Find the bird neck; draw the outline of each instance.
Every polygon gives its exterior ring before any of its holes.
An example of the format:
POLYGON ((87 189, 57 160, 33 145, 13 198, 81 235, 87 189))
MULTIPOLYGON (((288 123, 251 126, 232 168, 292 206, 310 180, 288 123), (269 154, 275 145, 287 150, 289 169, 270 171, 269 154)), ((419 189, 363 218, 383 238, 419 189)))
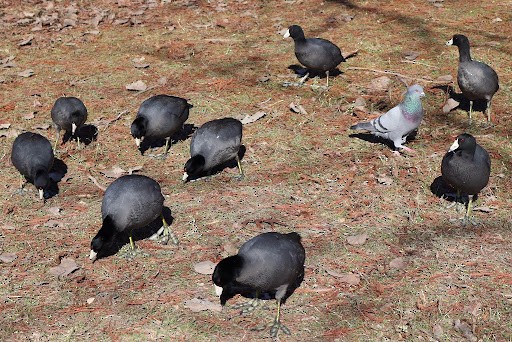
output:
POLYGON ((469 42, 462 41, 458 47, 459 53, 459 63, 468 62, 472 60, 470 53, 470 47, 469 42))
POLYGON ((406 95, 401 105, 402 109, 403 112, 406 117, 416 116, 418 113, 422 112, 422 106, 421 102, 417 96, 406 95))

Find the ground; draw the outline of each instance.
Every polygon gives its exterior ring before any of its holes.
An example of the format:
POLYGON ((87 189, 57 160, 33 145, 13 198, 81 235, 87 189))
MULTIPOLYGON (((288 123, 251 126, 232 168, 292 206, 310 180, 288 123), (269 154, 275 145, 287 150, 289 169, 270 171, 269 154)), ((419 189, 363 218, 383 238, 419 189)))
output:
POLYGON ((215 262, 235 252, 243 242, 264 231, 300 232, 306 251, 305 280, 282 308, 282 320, 293 333, 279 336, 282 341, 510 340, 512 335, 511 172, 512 43, 510 39, 512 4, 508 1, 299 1, 126 1, 0 1, 1 189, 3 222, 0 227, 0 284, 1 340, 65 341, 70 340, 121 341, 144 340, 229 341, 269 339, 268 331, 253 330, 272 320, 276 308, 273 301, 250 316, 241 316, 230 306, 243 300, 235 296, 221 312, 213 310, 194 312, 184 303, 195 298, 218 304, 209 276, 196 272, 193 265, 203 261, 215 262), (244 180, 236 179, 236 168, 227 168, 212 178, 184 184, 180 179, 188 156, 190 137, 175 142, 166 160, 151 157, 162 149, 139 154, 128 130, 142 100, 161 92, 187 98, 193 105, 188 122, 196 127, 211 119, 265 112, 265 117, 244 126, 244 180), (153 177, 161 184, 180 245, 163 245, 147 240, 135 241, 142 252, 134 258, 123 258, 123 251, 92 263, 88 259, 91 240, 101 225, 101 191, 122 171, 112 172, 114 166, 153 177), (64 95, 80 97, 88 107, 88 126, 98 138, 80 149, 73 140, 59 146, 57 157, 68 168, 55 193, 43 203, 32 185, 19 195, 19 176, 9 160, 13 138, 23 130, 35 131, 55 140, 49 112, 56 98, 64 95), (457 135, 469 131, 492 156, 492 172, 489 184, 481 193, 474 216, 477 225, 461 226, 462 208, 434 195, 430 185, 440 176, 440 160, 457 135), (500 88, 493 101, 492 126, 479 111, 469 127, 466 110, 456 109, 444 114, 446 75, 456 76, 458 49, 444 44, 457 32, 470 37, 473 58, 489 63, 500 75, 500 88), (407 144, 417 152, 396 157, 388 146, 351 136, 350 126, 397 105, 405 89, 404 83, 418 82, 425 87, 425 116, 416 138, 407 144), (309 79, 303 87, 283 86, 298 79, 289 66, 296 64, 292 40, 281 37, 290 24, 301 24, 307 36, 319 36, 335 42, 345 53, 358 52, 339 67, 342 74, 330 79, 330 89, 322 89, 326 79, 309 79), (130 92, 125 86, 141 79, 148 89, 130 92), (72 264, 69 274, 53 267, 72 264))

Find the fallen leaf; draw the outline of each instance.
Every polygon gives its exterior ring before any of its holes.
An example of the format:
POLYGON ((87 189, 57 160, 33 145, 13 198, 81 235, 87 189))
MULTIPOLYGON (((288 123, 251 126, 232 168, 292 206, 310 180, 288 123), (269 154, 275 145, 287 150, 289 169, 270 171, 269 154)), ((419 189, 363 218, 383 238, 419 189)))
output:
POLYGON ((473 333, 471 328, 467 323, 462 321, 462 323, 459 319, 455 319, 457 320, 454 320, 454 329, 460 333, 463 334, 466 339, 472 342, 476 342, 478 339, 473 333))
POLYGON ((136 58, 132 59, 133 66, 136 68, 147 68, 151 65, 148 63, 144 62, 145 58, 143 57, 139 58, 136 58))
POLYGON ((212 275, 216 265, 216 264, 208 260, 207 261, 203 261, 195 264, 194 267, 195 272, 206 275, 212 275))
POLYGON ((366 234, 358 234, 360 235, 355 235, 347 237, 347 243, 349 243, 351 245, 363 245, 366 241, 368 237, 368 235, 366 234))
POLYGON ((443 330, 441 326, 437 324, 435 324, 432 329, 434 337, 437 341, 442 341, 443 339, 443 330))
POLYGON ((13 253, 3 253, 1 254, 0 255, 0 262, 6 263, 10 263, 14 261, 17 257, 17 255, 13 253))
POLYGON ((420 54, 419 52, 415 51, 405 51, 404 54, 404 58, 411 61, 416 59, 420 54))
POLYGON ((302 114, 304 115, 308 114, 307 112, 301 104, 297 105, 292 102, 289 105, 290 110, 296 113, 302 114))
POLYGON ((358 285, 360 282, 360 277, 358 274, 350 273, 340 273, 336 271, 330 270, 327 269, 326 272, 331 275, 337 278, 342 282, 352 286, 353 285, 358 285))
POLYGON ((387 185, 391 185, 393 183, 393 179, 390 177, 383 175, 379 175, 377 178, 378 183, 380 184, 387 185))
POLYGON ((468 313, 469 313, 475 317, 478 317, 481 310, 482 304, 481 302, 477 301, 473 302, 471 304, 464 307, 464 311, 468 313))
POLYGON ((130 174, 130 175, 137 171, 138 171, 142 170, 143 166, 142 165, 138 165, 128 169, 128 174, 130 174))
POLYGON ((4 123, 0 124, 0 129, 7 129, 12 125, 9 123, 4 123))
POLYGON ((118 178, 127 173, 128 172, 118 166, 114 166, 111 170, 100 171, 102 174, 109 178, 118 178))
POLYGON ((60 265, 50 268, 49 272, 55 276, 59 277, 64 276, 66 276, 79 269, 80 268, 73 259, 69 258, 62 258, 61 261, 60 265))
POLYGON ((35 117, 34 113, 36 112, 30 112, 32 113, 28 113, 22 116, 22 118, 26 120, 30 120, 34 118, 35 117))
POLYGON ((202 299, 198 298, 195 298, 191 299, 184 302, 184 306, 189 309, 193 312, 198 312, 208 310, 215 312, 221 312, 222 310, 222 306, 218 303, 214 303, 207 300, 202 299))
POLYGON ((353 50, 349 52, 342 52, 342 56, 346 59, 350 58, 358 54, 359 50, 360 49, 355 49, 357 50, 353 50))
POLYGON ((91 297, 86 300, 86 301, 88 305, 92 304, 95 300, 95 298, 93 297, 91 297))
POLYGON ((59 207, 49 207, 47 210, 49 214, 56 216, 60 216, 60 211, 63 210, 59 207))
POLYGON ((29 45, 31 44, 33 39, 34 39, 34 35, 29 35, 28 37, 23 40, 19 43, 17 44, 20 46, 24 46, 29 45))
POLYGON ((58 227, 60 224, 60 222, 56 220, 49 220, 42 226, 47 227, 51 227, 49 228, 58 227))
POLYGON ((34 75, 34 71, 31 69, 27 69, 23 71, 18 73, 17 75, 21 77, 27 78, 32 76, 34 75))
POLYGON ((394 269, 402 270, 402 269, 406 268, 406 263, 404 259, 405 258, 399 257, 390 261, 389 266, 394 269))
POLYGON ((448 113, 452 110, 458 107, 459 106, 459 102, 458 102, 452 98, 448 98, 448 99, 444 105, 442 109, 443 111, 443 113, 448 113))
POLYGON ((439 83, 451 83, 453 81, 453 77, 450 75, 441 75, 443 76, 439 76, 436 80, 435 78, 434 82, 439 83))
POLYGON ((168 80, 166 77, 160 77, 157 82, 158 84, 162 86, 167 84, 168 80))
POLYGON ((262 76, 261 76, 257 78, 257 82, 262 83, 264 83, 270 80, 270 76, 268 75, 264 75, 262 76))
POLYGON ((267 114, 263 111, 259 111, 251 115, 247 115, 243 118, 240 120, 243 125, 255 122, 256 121, 265 116, 267 114))
POLYGON ((370 81, 368 88, 373 91, 384 91, 388 89, 391 83, 391 79, 389 77, 385 76, 381 76, 370 81))
POLYGON ((482 206, 477 206, 479 207, 475 207, 471 210, 476 211, 478 211, 488 213, 492 212, 495 208, 494 207, 482 206))
POLYGON ((147 88, 147 86, 143 81, 139 80, 137 81, 132 83, 125 86, 126 89, 132 91, 145 91, 147 88))
POLYGON ((45 130, 49 129, 51 125, 49 124, 42 124, 38 125, 32 126, 33 129, 38 129, 45 130))

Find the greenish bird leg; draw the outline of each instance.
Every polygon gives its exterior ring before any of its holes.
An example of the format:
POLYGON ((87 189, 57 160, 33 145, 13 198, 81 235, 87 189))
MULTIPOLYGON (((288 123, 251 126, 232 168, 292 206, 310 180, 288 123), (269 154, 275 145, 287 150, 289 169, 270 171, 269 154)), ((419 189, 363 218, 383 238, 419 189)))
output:
POLYGON ((309 76, 309 72, 307 72, 305 76, 299 80, 299 84, 302 85, 303 85, 309 76))
POLYGON ((161 217, 163 225, 163 236, 162 243, 167 244, 170 238, 172 240, 173 244, 178 245, 179 243, 178 239, 177 238, 173 232, 171 230, 163 215, 161 215, 161 217))
POLYGON ((487 116, 487 122, 490 123, 491 121, 491 100, 490 100, 488 101, 487 102, 487 110, 486 108, 487 116))
POLYGON ((245 315, 250 313, 254 311, 260 306, 261 306, 262 302, 263 301, 258 298, 257 298, 259 294, 257 294, 256 297, 246 302, 239 304, 233 305, 233 308, 238 310, 239 309, 241 310, 240 315, 245 315))
POLYGON ((239 179, 243 179, 245 175, 244 174, 244 173, 239 156, 238 157, 238 153, 235 158, 237 162, 237 164, 239 171, 239 175, 237 176, 239 179))
POLYGON ((326 71, 326 77, 327 81, 326 84, 326 88, 330 87, 329 86, 329 71, 326 71))
POLYGON ((167 156, 168 152, 169 145, 170 139, 170 137, 168 137, 167 136, 166 141, 164 152, 164 156, 167 156))
POLYGON ((291 333, 289 329, 284 325, 280 322, 280 310, 281 304, 280 300, 277 300, 277 313, 273 323, 270 324, 270 334, 272 338, 276 338, 280 330, 282 330, 284 334, 290 335, 291 333))
POLYGON ((469 116, 469 125, 471 125, 472 119, 472 113, 473 105, 473 101, 470 101, 469 116))
POLYGON ((60 130, 57 130, 57 135, 54 145, 53 149, 55 153, 56 151, 58 142, 60 139, 60 130))
POLYGON ((131 231, 129 237, 130 247, 132 251, 135 251, 135 246, 132 236, 131 231))

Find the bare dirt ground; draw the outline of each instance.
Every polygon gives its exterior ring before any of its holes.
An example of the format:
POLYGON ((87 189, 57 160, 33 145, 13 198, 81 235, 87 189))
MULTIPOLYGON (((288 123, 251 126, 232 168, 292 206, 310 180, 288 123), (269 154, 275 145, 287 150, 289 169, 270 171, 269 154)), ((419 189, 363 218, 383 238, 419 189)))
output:
POLYGON ((196 262, 215 261, 234 253, 244 241, 264 231, 300 232, 307 253, 305 281, 283 307, 282 320, 292 331, 292 336, 280 335, 284 341, 442 341, 510 341, 512 334, 512 202, 511 155, 512 3, 508 1, 376 1, 155 1, 0 1, 0 123, 2 222, 0 226, 0 341, 110 341, 180 340, 185 341, 248 341, 269 339, 268 331, 253 330, 271 320, 276 310, 273 301, 251 316, 241 316, 230 306, 243 300, 237 296, 220 312, 209 310, 194 312, 184 303, 195 298, 218 304, 209 276, 194 272, 196 262), (180 140, 171 147, 168 159, 162 160, 138 152, 128 130, 141 102, 149 96, 162 93, 185 97, 194 105, 188 123, 198 126, 211 119, 265 112, 265 117, 244 126, 244 180, 235 180, 236 170, 229 168, 210 179, 184 184, 180 181, 191 139, 180 140), (92 264, 88 259, 90 241, 101 225, 101 189, 113 181, 115 165, 124 170, 134 169, 159 181, 173 218, 171 226, 181 243, 178 247, 145 240, 135 242, 145 254, 127 260, 121 252, 92 264), (10 151, 15 135, 24 130, 36 131, 54 140, 49 112, 56 98, 64 95, 81 97, 89 111, 88 123, 98 130, 97 139, 80 150, 73 140, 59 147, 58 157, 67 168, 56 195, 41 203, 32 185, 24 195, 16 194, 20 177, 10 162, 10 151), (458 210, 433 194, 430 186, 439 175, 442 156, 458 133, 471 132, 493 157, 490 184, 481 193, 475 213, 476 226, 461 226, 462 206, 458 210), (466 111, 457 109, 444 114, 445 93, 434 86, 447 85, 445 75, 456 76, 458 50, 444 45, 457 32, 470 37, 473 57, 491 64, 499 74, 501 88, 493 100, 493 126, 486 125, 483 113, 476 112, 474 125, 468 127, 466 111), (350 125, 390 108, 400 101, 406 87, 388 70, 425 87, 425 118, 415 139, 408 144, 417 154, 395 157, 388 146, 350 137, 350 125), (332 79, 328 92, 314 86, 324 84, 325 79, 309 79, 304 87, 283 87, 284 83, 298 80, 289 66, 296 64, 292 41, 279 35, 291 24, 301 24, 307 36, 319 36, 337 43, 344 52, 359 52, 340 67, 342 74, 332 79), (141 79, 148 86, 146 91, 128 91, 125 86, 141 79), (72 265, 67 275, 54 268, 64 261, 72 265), (290 111, 290 103, 305 110, 290 111))

